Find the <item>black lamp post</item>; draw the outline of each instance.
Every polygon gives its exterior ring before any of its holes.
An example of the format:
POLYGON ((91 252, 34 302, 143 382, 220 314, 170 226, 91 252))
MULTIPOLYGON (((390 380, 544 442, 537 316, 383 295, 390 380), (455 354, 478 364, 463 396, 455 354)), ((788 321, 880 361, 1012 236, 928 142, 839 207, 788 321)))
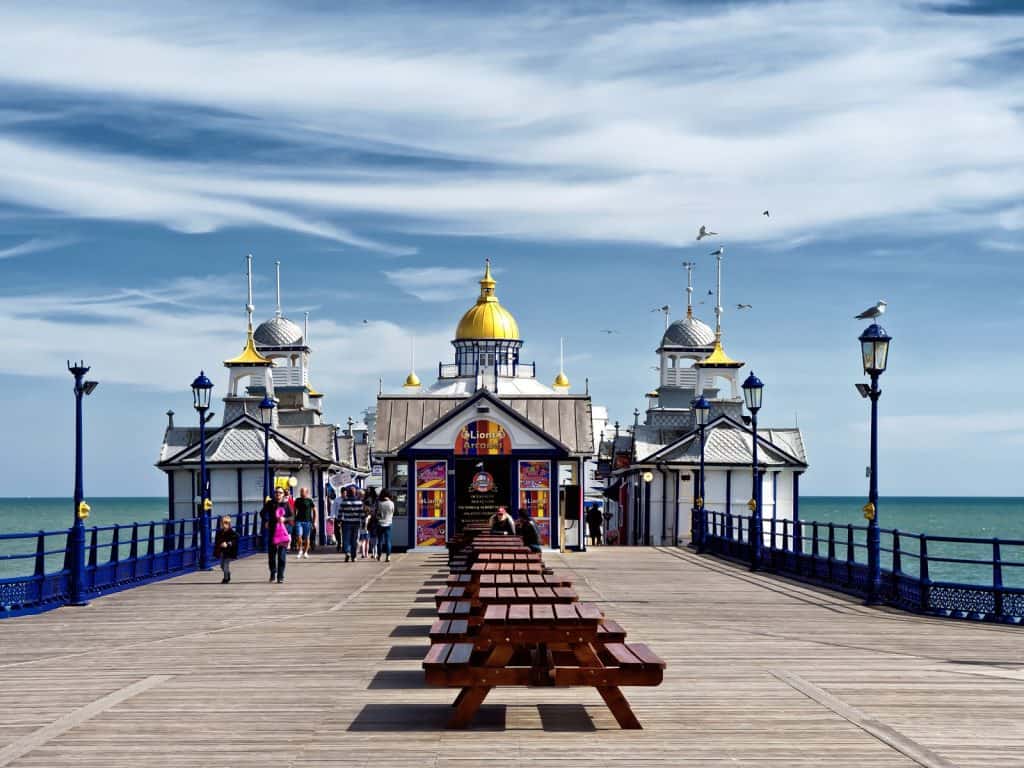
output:
POLYGON ((84 377, 91 368, 80 361, 74 364, 69 361, 67 366, 75 381, 74 388, 76 403, 75 462, 74 506, 73 523, 70 536, 71 540, 69 550, 70 604, 79 606, 88 604, 85 595, 85 530, 84 521, 89 515, 89 505, 84 501, 83 480, 83 412, 82 403, 83 397, 92 393, 99 384, 94 381, 84 381, 84 377))
POLYGON ((202 370, 191 385, 194 401, 194 406, 199 415, 200 437, 200 472, 201 502, 199 518, 200 522, 200 536, 199 569, 208 570, 211 566, 209 561, 210 547, 210 513, 212 509, 212 503, 209 493, 209 480, 207 476, 206 461, 205 431, 206 413, 209 408, 213 384, 202 370))
POLYGON ((264 503, 270 500, 270 495, 271 491, 270 484, 269 453, 270 428, 273 420, 273 412, 276 405, 275 401, 266 394, 259 406, 261 422, 264 428, 264 481, 263 485, 264 495, 264 503))
POLYGON ((751 569, 756 570, 761 562, 763 543, 762 535, 761 478, 758 466, 758 447, 757 414, 762 404, 763 383, 752 371, 742 385, 746 407, 751 413, 751 420, 753 437, 752 460, 752 474, 753 480, 752 497, 748 505, 751 511, 750 526, 748 537, 751 544, 751 569))
POLYGON ((888 349, 891 338, 881 326, 873 322, 859 337, 864 372, 870 377, 870 386, 865 395, 871 402, 870 466, 869 495, 868 503, 864 506, 864 514, 868 521, 867 543, 868 557, 868 584, 867 604, 873 604, 879 601, 881 586, 880 547, 880 533, 878 521, 877 442, 877 403, 882 391, 878 387, 878 378, 885 370, 887 365, 888 349))
POLYGON ((704 551, 706 534, 705 491, 705 428, 708 422, 710 411, 710 403, 701 395, 697 400, 693 401, 692 406, 699 432, 700 448, 700 465, 697 495, 694 510, 691 537, 700 552, 704 551))

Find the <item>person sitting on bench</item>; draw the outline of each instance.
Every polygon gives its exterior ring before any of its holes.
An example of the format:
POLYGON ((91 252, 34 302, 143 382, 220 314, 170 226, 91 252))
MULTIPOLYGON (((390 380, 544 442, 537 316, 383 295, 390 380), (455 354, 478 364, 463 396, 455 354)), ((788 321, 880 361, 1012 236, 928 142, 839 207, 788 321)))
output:
POLYGON ((525 546, 529 547, 532 552, 541 553, 542 549, 540 542, 540 534, 536 524, 531 520, 529 509, 523 508, 519 510, 519 517, 518 532, 522 539, 525 546))
POLYGON ((500 505, 497 510, 496 514, 492 522, 490 530, 490 534, 496 534, 515 535, 515 526, 505 507, 500 505))

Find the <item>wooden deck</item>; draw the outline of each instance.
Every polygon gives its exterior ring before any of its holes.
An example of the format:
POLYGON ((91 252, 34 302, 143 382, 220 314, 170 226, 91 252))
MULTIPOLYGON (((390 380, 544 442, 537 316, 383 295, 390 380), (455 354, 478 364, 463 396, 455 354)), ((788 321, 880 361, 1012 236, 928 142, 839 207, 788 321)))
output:
POLYGON ((434 609, 434 592, 445 583, 443 556, 396 555, 389 567, 375 561, 344 564, 333 553, 288 564, 286 585, 268 584, 263 556, 236 562, 233 584, 221 586, 219 572, 192 574, 99 599, 86 608, 69 608, 0 623, 0 767, 283 766, 467 766, 529 760, 535 766, 751 765, 766 766, 1024 766, 1024 629, 918 618, 893 611, 864 608, 857 602, 679 550, 604 548, 580 555, 544 555, 557 570, 572 572, 581 599, 600 603, 637 641, 646 642, 670 664, 662 687, 629 689, 629 698, 645 731, 620 731, 594 689, 498 689, 487 701, 473 731, 444 731, 452 692, 425 687, 420 666, 434 609))

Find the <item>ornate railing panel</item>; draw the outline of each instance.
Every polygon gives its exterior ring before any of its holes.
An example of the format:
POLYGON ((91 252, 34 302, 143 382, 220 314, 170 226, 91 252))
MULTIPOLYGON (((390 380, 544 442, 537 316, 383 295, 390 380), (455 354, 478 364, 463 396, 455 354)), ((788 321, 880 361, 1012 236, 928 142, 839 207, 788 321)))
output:
MULTIPOLYGON (((86 528, 84 559, 85 563, 83 592, 89 599, 198 569, 201 517, 86 528)), ((70 529, 32 533, 0 534, 0 618, 37 613, 67 604, 71 595, 71 571, 73 539, 70 529)), ((260 528, 257 513, 239 513, 233 516, 239 537, 239 558, 251 554, 260 547, 260 528)), ((214 514, 211 518, 211 542, 220 518, 214 514)))
MULTIPOLYGON (((1024 625, 1024 541, 938 536, 882 528, 882 582, 877 596, 881 602, 909 611, 950 617, 1024 625), (968 573, 972 580, 966 583, 958 575, 968 573)), ((770 520, 763 522, 763 553, 760 562, 751 565, 865 598, 870 588, 867 561, 867 526, 809 521, 770 520)), ((753 552, 749 537, 751 517, 707 510, 695 517, 700 527, 693 543, 700 550, 750 563, 753 552)))

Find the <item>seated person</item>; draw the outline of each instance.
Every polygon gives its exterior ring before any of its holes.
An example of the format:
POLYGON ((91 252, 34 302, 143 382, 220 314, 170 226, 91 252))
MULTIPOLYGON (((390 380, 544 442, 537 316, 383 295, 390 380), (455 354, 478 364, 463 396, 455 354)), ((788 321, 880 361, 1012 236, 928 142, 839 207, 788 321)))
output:
POLYGON ((523 542, 532 552, 541 553, 540 536, 539 531, 536 525, 532 520, 528 509, 523 508, 519 510, 519 516, 518 531, 523 540, 523 542))
POLYGON ((490 531, 491 534, 498 534, 515 535, 515 526, 505 507, 499 507, 492 521, 490 531))

